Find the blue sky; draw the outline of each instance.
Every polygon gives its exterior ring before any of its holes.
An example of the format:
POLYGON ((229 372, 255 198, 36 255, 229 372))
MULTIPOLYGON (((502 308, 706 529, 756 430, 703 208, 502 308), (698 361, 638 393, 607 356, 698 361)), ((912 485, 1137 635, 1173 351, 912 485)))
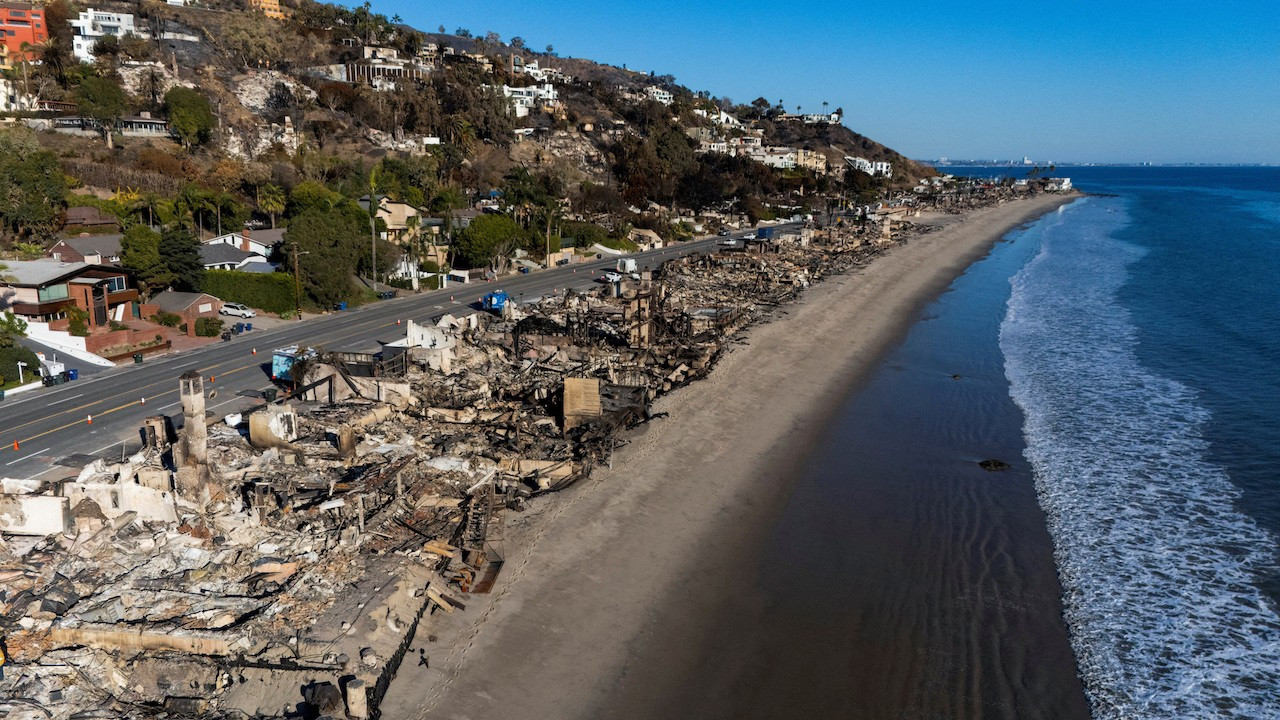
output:
POLYGON ((467 28, 478 35, 494 30, 505 40, 521 35, 531 49, 554 45, 557 53, 673 75, 684 85, 745 103, 759 96, 818 111, 824 101, 844 108, 847 126, 910 156, 920 158, 1032 158, 1038 160, 1102 162, 1280 162, 1280 2, 1008 2, 693 2, 606 0, 600 2, 460 0, 445 4, 382 0, 374 8, 424 30, 467 28))

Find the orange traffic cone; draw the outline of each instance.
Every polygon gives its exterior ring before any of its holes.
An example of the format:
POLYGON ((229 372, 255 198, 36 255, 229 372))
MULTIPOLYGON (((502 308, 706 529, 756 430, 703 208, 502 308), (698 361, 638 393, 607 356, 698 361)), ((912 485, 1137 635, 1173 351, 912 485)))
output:
POLYGON ((14 440, 13 444, 13 448, 15 451, 19 450, 19 442, 18 440, 14 440))
POLYGON ((87 424, 91 425, 92 423, 92 415, 87 415, 87 421, 86 419, 87 424))
POLYGON ((140 404, 143 405, 145 405, 146 399, 145 401, 145 397, 142 397, 140 400, 140 404))
POLYGON ((252 355, 256 356, 256 348, 253 348, 251 351, 252 355))

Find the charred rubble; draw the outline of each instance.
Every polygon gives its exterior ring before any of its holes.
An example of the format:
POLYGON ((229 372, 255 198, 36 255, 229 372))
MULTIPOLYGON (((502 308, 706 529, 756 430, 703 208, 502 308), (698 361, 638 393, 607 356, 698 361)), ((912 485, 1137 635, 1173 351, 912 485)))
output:
POLYGON ((0 499, 0 645, 7 656, 0 685, 0 714, 11 718, 172 717, 236 718, 290 716, 376 718, 378 702, 419 628, 434 613, 463 612, 470 594, 488 592, 500 574, 504 556, 502 518, 540 494, 555 492, 586 476, 625 440, 624 430, 649 420, 653 399, 707 374, 736 334, 825 277, 864 264, 891 241, 852 229, 807 230, 679 258, 587 293, 565 292, 507 306, 502 315, 446 316, 433 325, 408 325, 405 341, 386 347, 379 358, 320 352, 295 367, 296 390, 241 417, 210 418, 202 378, 190 372, 179 379, 184 414, 179 430, 159 416, 147 420, 144 450, 116 464, 97 460, 73 478, 39 484, 7 481, 0 499))

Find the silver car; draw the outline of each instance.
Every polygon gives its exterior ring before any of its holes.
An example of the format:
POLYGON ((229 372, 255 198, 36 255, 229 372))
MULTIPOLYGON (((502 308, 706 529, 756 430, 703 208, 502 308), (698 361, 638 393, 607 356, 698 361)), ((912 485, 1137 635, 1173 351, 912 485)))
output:
POLYGON ((242 304, 230 302, 223 304, 219 312, 224 315, 231 316, 237 316, 243 318, 251 318, 256 317, 256 312, 242 304))

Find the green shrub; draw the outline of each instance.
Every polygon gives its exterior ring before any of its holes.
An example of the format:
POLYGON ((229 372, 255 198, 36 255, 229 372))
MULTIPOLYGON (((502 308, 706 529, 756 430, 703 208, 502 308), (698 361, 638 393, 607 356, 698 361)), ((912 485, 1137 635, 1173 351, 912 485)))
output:
POLYGON ((38 380, 39 360, 32 351, 22 345, 15 345, 11 347, 0 347, 0 388, 19 385, 19 376, 17 363, 21 361, 27 364, 23 369, 23 381, 30 382, 38 380))
POLYGON ((202 337, 216 337, 222 333, 224 323, 222 319, 210 317, 201 317, 196 319, 195 332, 196 335, 202 337))
POLYGON ((177 314, 164 311, 160 311, 150 317, 150 321, 163 326, 170 327, 178 327, 182 322, 181 316, 177 314))
POLYGON ((280 313, 294 311, 296 300, 294 278, 286 273, 254 273, 225 270, 209 270, 204 274, 203 291, 216 297, 225 302, 236 302, 271 313, 280 313))
POLYGON ((109 323, 109 328, 113 331, 129 330, 129 326, 121 322, 110 320, 109 323))
POLYGON ((88 312, 85 310, 76 306, 72 306, 67 308, 66 314, 68 319, 68 331, 71 335, 79 337, 86 337, 89 335, 88 322, 88 312))

